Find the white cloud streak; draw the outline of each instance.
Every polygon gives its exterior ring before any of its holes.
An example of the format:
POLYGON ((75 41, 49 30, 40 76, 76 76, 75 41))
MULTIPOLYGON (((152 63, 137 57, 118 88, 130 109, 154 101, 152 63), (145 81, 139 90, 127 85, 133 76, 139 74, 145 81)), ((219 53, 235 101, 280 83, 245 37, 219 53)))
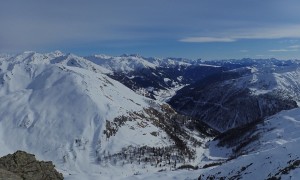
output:
POLYGON ((300 46, 298 45, 292 45, 290 46, 286 47, 288 48, 278 49, 274 49, 268 51, 270 52, 292 52, 299 51, 300 46))
POLYGON ((298 51, 298 49, 271 49, 273 50, 269 50, 269 52, 291 52, 298 51))
POLYGON ((232 42, 245 39, 271 39, 292 38, 300 38, 300 24, 296 24, 298 25, 288 25, 276 27, 254 28, 240 29, 230 30, 230 29, 222 32, 218 31, 211 32, 202 36, 198 36, 186 37, 178 40, 181 42, 189 42, 193 43, 197 42, 199 43, 214 42, 232 42))
POLYGON ((179 41, 184 42, 198 43, 213 42, 233 42, 237 40, 235 39, 223 37, 219 38, 220 37, 187 37, 189 38, 184 38, 179 40, 179 41))
POLYGON ((300 45, 292 45, 287 48, 295 49, 299 49, 300 47, 300 45))

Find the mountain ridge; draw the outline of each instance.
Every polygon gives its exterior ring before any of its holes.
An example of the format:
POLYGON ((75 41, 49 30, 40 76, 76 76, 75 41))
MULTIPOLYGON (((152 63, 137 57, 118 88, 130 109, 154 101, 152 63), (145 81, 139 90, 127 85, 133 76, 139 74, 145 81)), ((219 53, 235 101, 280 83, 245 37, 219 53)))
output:
POLYGON ((136 173, 135 168, 139 167, 141 172, 158 170, 167 167, 171 169, 187 161, 193 161, 196 157, 194 147, 204 148, 202 144, 207 140, 206 135, 197 136, 191 135, 197 131, 185 129, 185 125, 195 123, 186 117, 179 115, 167 105, 161 102, 139 95, 119 82, 106 75, 110 71, 83 58, 75 55, 58 53, 42 54, 31 52, 27 52, 5 59, 1 59, 0 66, 0 76, 2 80, 0 95, 0 117, 1 131, 0 136, 2 149, 0 153, 4 155, 15 150, 24 150, 36 154, 39 159, 53 161, 65 177, 80 173, 87 174, 99 173, 99 168, 105 176, 111 176, 111 172, 107 167, 114 169, 121 166, 125 168, 116 171, 115 175, 121 177, 136 173), (137 150, 144 153, 143 157, 133 156, 137 150))
MULTIPOLYGON (((60 172, 68 179, 136 179, 171 179, 175 177, 196 179, 200 176, 206 178, 236 177, 248 179, 252 176, 242 174, 256 172, 253 168, 260 166, 260 162, 254 162, 256 153, 263 157, 265 152, 271 152, 271 146, 266 146, 261 140, 280 148, 287 147, 283 144, 292 144, 297 141, 297 119, 299 112, 297 105, 299 101, 299 61, 280 61, 275 59, 263 60, 244 59, 240 61, 234 60, 208 62, 200 60, 190 61, 185 59, 167 58, 163 60, 156 58, 147 58, 137 55, 126 55, 115 57, 103 55, 95 57, 110 62, 105 64, 95 63, 87 57, 81 57, 74 54, 57 51, 50 53, 27 52, 16 55, 0 56, 0 140, 1 149, 0 154, 4 155, 19 149, 34 153, 40 159, 53 161, 60 172), (184 107, 188 101, 199 102, 199 98, 203 98, 207 106, 199 108, 200 104, 192 105, 193 113, 179 107, 184 107), (221 107, 230 109, 227 116, 220 112, 221 107), (236 113, 247 113, 247 116, 240 115, 235 119, 230 117, 236 113), (295 137, 280 133, 289 130, 294 133, 295 137), (234 172, 233 175, 226 171, 217 174, 224 167, 234 172), (206 118, 197 115, 203 115, 204 110, 210 112, 206 118), (121 60, 121 68, 113 67, 121 60), (242 169, 235 166, 235 162, 242 165, 242 169), (244 121, 242 117, 248 117, 250 121, 244 121), (286 127, 283 121, 287 121, 286 127), (178 103, 174 104, 176 98, 178 103), (183 169, 194 169, 189 171, 183 169)), ((269 170, 270 177, 284 177, 282 172, 298 169, 298 159, 293 156, 288 161, 281 159, 277 161, 274 155, 272 161, 284 164, 269 170)), ((283 157, 289 156, 280 150, 277 154, 283 157)))

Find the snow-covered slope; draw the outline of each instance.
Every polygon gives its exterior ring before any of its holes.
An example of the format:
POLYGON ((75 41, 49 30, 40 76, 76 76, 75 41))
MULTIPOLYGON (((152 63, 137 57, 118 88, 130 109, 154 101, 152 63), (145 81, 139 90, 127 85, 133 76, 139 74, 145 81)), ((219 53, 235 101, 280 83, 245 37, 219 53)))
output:
POLYGON ((216 140, 206 143, 211 148, 205 152, 206 160, 202 158, 202 163, 197 170, 180 170, 171 172, 151 173, 129 177, 128 179, 196 179, 205 180, 210 179, 215 180, 244 179, 242 180, 265 179, 299 180, 300 176, 300 108, 281 112, 266 119, 264 122, 256 123, 232 130, 221 135, 216 140))
POLYGON ((300 150, 299 152, 300 144, 300 108, 282 112, 265 120, 264 122, 257 125, 250 130, 241 134, 239 138, 234 138, 230 140, 233 145, 227 147, 234 152, 231 158, 223 163, 219 166, 210 168, 210 169, 202 173, 202 179, 205 179, 210 176, 216 179, 221 178, 230 179, 231 177, 245 179, 266 179, 270 178, 277 179, 300 179, 300 150))
POLYGON ((14 57, 5 61, 1 61, 1 75, 2 79, 0 91, 1 111, 1 126, 5 147, 13 149, 24 148, 47 157, 56 157, 61 158, 61 156, 75 156, 76 151, 74 141, 78 139, 87 146, 87 160, 90 155, 89 150, 106 149, 104 145, 108 145, 105 140, 101 140, 106 120, 112 120, 119 116, 128 114, 130 112, 139 111, 149 106, 144 99, 119 83, 102 74, 103 68, 94 66, 96 72, 88 70, 91 66, 75 56, 63 56, 53 59, 47 58, 50 57, 35 53, 25 53, 14 57))
POLYGON ((57 51, 52 53, 42 54, 31 52, 26 52, 12 57, 8 56, 2 57, 0 63, 0 156, 13 152, 20 149, 37 155, 39 159, 51 160, 64 175, 72 179, 87 175, 101 176, 102 178, 117 177, 121 178, 138 173, 149 171, 157 171, 161 169, 174 169, 174 166, 182 164, 186 161, 193 161, 198 157, 194 147, 203 148, 203 143, 207 140, 203 134, 195 132, 186 128, 184 124, 191 124, 191 121, 187 122, 187 118, 179 115, 168 106, 139 95, 122 84, 108 77, 110 70, 97 65, 81 57, 71 54, 65 54, 57 51))

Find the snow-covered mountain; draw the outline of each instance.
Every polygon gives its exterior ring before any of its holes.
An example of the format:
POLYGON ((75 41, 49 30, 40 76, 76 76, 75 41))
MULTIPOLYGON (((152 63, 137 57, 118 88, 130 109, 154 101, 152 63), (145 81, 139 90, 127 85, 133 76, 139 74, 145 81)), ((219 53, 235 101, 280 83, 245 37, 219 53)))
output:
POLYGON ((261 60, 245 59, 241 60, 213 61, 190 60, 179 58, 147 58, 137 55, 108 56, 100 55, 84 57, 56 51, 51 53, 42 54, 33 52, 26 52, 16 55, 0 55, 0 157, 20 149, 36 155, 38 159, 53 161, 59 171, 63 173, 66 179, 211 179, 256 179, 279 178, 286 179, 299 177, 299 164, 298 141, 300 137, 299 122, 300 111, 297 107, 300 101, 300 76, 299 61, 261 60), (164 102, 173 106, 177 111, 164 102))
POLYGON ((248 61, 246 61, 245 66, 215 74, 183 88, 170 100, 170 104, 179 112, 196 117, 204 121, 220 131, 225 131, 232 128, 255 121, 257 121, 281 111, 297 107, 299 100, 300 88, 300 70, 298 62, 288 64, 284 62, 279 66, 276 60, 273 64, 272 61, 263 61, 256 65, 248 66, 248 61))
POLYGON ((89 151, 104 150, 110 145, 103 136, 103 132, 106 120, 112 120, 122 115, 126 115, 130 112, 138 112, 149 106, 145 99, 139 96, 121 84, 111 79, 102 73, 96 73, 106 71, 106 70, 97 66, 93 66, 82 59, 73 55, 69 55, 56 57, 52 54, 48 55, 44 55, 35 53, 24 53, 6 60, 1 61, 1 79, 0 104, 2 136, 5 141, 3 147, 10 149, 24 148, 27 150, 34 150, 34 153, 42 154, 46 157, 60 158, 65 157, 71 161, 81 158, 86 159, 91 155, 89 151), (87 145, 87 150, 84 155, 83 153, 76 154, 80 149, 87 145), (82 143, 82 147, 76 148, 78 142, 82 143))
POLYGON ((129 55, 126 54, 119 56, 112 57, 114 56, 101 55, 97 55, 85 57, 96 64, 100 65, 112 71, 126 73, 146 68, 156 68, 157 64, 148 61, 142 57, 136 54, 129 55))
POLYGON ((193 130, 194 125, 201 127, 201 123, 178 114, 167 105, 139 95, 119 82, 107 76, 111 71, 81 57, 71 54, 65 54, 57 51, 52 53, 42 54, 31 52, 27 52, 13 56, 6 56, 1 58, 0 65, 0 140, 1 146, 0 155, 4 155, 21 149, 37 155, 38 159, 52 160, 63 174, 71 179, 80 177, 86 174, 90 175, 97 174, 107 178, 111 176, 122 178, 137 173, 156 171, 163 169, 174 169, 187 161, 194 162, 198 157, 195 148, 204 149, 203 144, 209 139, 205 134, 210 131, 207 127, 203 132, 193 130))
POLYGON ((170 67, 186 66, 199 65, 210 66, 214 66, 216 65, 203 64, 203 61, 199 60, 192 60, 184 58, 166 58, 144 57, 137 54, 124 54, 120 56, 110 56, 101 54, 99 55, 87 56, 85 58, 95 63, 113 71, 116 72, 129 73, 127 72, 136 71, 142 69, 152 68, 154 69, 160 67, 167 67, 172 68, 170 67))
POLYGON ((87 59, 112 71, 108 74, 110 77, 122 83, 139 94, 153 99, 157 99, 162 101, 166 101, 175 94, 175 91, 183 87, 207 76, 223 70, 220 66, 205 64, 200 60, 190 60, 182 58, 166 58, 162 59, 158 58, 148 58, 134 54, 130 55, 114 56, 100 55, 88 56, 87 59))

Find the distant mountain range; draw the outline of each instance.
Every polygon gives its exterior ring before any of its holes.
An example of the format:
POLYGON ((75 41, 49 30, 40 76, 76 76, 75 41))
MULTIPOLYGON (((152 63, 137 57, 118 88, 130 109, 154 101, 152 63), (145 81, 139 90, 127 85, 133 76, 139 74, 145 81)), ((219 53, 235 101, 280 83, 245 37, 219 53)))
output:
POLYGON ((248 179, 287 178, 289 174, 296 177, 300 163, 297 142, 300 132, 298 124, 300 93, 300 61, 296 60, 285 61, 274 59, 249 59, 214 61, 191 60, 179 58, 147 58, 137 55, 128 55, 116 56, 98 55, 83 57, 56 51, 49 53, 26 52, 14 55, 0 55, 0 132, 1 156, 20 150, 35 154, 40 159, 53 161, 59 171, 68 179, 121 179, 125 178, 156 179, 171 179, 175 177, 210 179, 248 179), (261 167, 266 167, 263 173, 256 174, 261 167), (194 169, 191 173, 180 169, 194 169))

